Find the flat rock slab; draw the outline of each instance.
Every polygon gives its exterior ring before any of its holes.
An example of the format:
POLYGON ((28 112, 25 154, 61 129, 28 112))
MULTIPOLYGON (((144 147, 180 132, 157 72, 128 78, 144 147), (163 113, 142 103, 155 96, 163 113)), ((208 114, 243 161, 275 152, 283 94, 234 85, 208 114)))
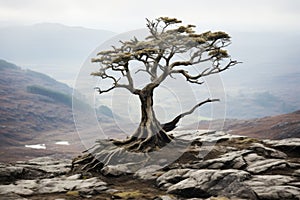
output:
POLYGON ((42 194, 61 193, 65 193, 69 191, 77 191, 86 194, 92 194, 96 192, 100 192, 108 189, 106 186, 107 184, 99 179, 100 178, 95 177, 88 179, 79 179, 79 176, 72 176, 70 177, 62 176, 60 177, 37 180, 21 180, 17 181, 13 184, 5 185, 0 185, 0 194, 4 194, 13 193, 20 195, 25 195, 42 194))
POLYGON ((157 184, 163 187, 167 188, 167 192, 172 194, 176 194, 188 198, 194 197, 201 198, 207 198, 213 196, 225 195, 229 197, 240 197, 248 199, 257 199, 254 192, 252 191, 250 187, 244 184, 243 181, 248 179, 251 175, 245 171, 229 169, 231 170, 203 170, 205 169, 197 170, 183 169, 181 170, 173 170, 169 171, 161 176, 157 180, 157 184))

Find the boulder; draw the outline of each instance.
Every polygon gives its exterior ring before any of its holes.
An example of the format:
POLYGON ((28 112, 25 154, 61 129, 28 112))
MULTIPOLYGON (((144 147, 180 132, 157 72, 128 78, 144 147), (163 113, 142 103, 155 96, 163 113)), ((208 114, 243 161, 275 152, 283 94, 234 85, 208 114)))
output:
POLYGON ((205 161, 200 161, 189 166, 192 168, 201 169, 205 168, 208 169, 241 169, 245 167, 247 165, 243 157, 244 156, 251 153, 253 151, 249 150, 243 150, 239 151, 233 151, 222 155, 217 158, 213 159, 209 159, 205 161))
POLYGON ((267 147, 260 143, 253 143, 250 147, 250 149, 252 149, 256 152, 264 156, 264 157, 273 158, 283 158, 283 159, 287 157, 288 156, 284 153, 280 151, 276 150, 272 148, 267 147))
POLYGON ((256 193, 259 197, 261 199, 280 200, 296 200, 300 199, 300 189, 299 187, 289 186, 270 186, 268 187, 262 186, 258 187, 252 187, 252 188, 256 193))
POLYGON ((250 180, 246 180, 245 183, 246 184, 252 188, 256 193, 260 199, 270 199, 274 200, 285 199, 299 199, 300 197, 300 189, 299 185, 295 186, 298 180, 295 177, 283 175, 254 175, 250 180))
POLYGON ((200 169, 200 170, 183 169, 181 170, 172 170, 164 174, 157 179, 157 184, 166 188, 168 193, 174 194, 182 196, 186 198, 207 198, 213 196, 219 196, 221 195, 229 197, 235 197, 249 199, 257 199, 255 194, 251 188, 242 182, 250 178, 250 173, 240 170, 236 170, 232 169, 224 170, 200 169))
POLYGON ((46 194, 60 193, 64 193, 69 191, 73 191, 75 190, 84 194, 91 194, 102 191, 107 190, 106 183, 100 180, 99 178, 95 177, 87 179, 78 179, 81 178, 77 175, 69 177, 64 176, 53 178, 49 178, 38 180, 21 180, 17 181, 13 184, 5 185, 0 185, 0 194, 4 194, 13 193, 20 195, 46 194))
POLYGON ((104 167, 101 169, 101 173, 107 176, 119 176, 133 173, 129 170, 129 169, 126 164, 120 164, 116 165, 108 165, 104 167))
POLYGON ((251 172, 253 174, 259 174, 264 172, 268 172, 272 170, 283 170, 290 167, 290 165, 286 160, 278 159, 263 159, 265 160, 260 160, 252 163, 248 166, 246 170, 249 172, 251 172))
POLYGON ((0 163, 0 179, 1 183, 3 183, 8 182, 8 183, 13 181, 20 177, 22 177, 23 171, 24 173, 24 169, 23 167, 13 166, 9 164, 4 164, 0 163))
POLYGON ((164 172, 158 171, 163 167, 159 165, 150 165, 146 167, 138 170, 139 171, 135 172, 134 177, 136 177, 143 180, 153 180, 158 179, 156 178, 164 172))
POLYGON ((21 166, 20 167, 32 169, 42 171, 48 174, 51 174, 56 176, 65 174, 70 171, 72 161, 68 159, 59 159, 51 157, 39 157, 41 158, 37 158, 26 161, 17 162, 17 166, 21 166))
POLYGON ((287 139, 275 140, 263 140, 264 143, 268 145, 273 147, 274 148, 278 149, 292 156, 297 157, 299 158, 300 156, 299 151, 300 153, 300 138, 285 138, 287 139))

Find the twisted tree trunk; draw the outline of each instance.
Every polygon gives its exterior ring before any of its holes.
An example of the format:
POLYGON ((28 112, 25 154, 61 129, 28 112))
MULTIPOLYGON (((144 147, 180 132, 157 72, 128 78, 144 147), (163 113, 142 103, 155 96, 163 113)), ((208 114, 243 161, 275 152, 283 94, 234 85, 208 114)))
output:
POLYGON ((96 145, 86 151, 91 153, 79 157, 73 160, 72 166, 74 169, 79 165, 84 165, 79 169, 89 171, 100 169, 105 165, 119 163, 121 158, 125 159, 126 162, 130 162, 127 159, 133 157, 129 154, 135 154, 135 160, 142 161, 148 161, 143 155, 150 152, 158 150, 166 145, 171 142, 173 138, 166 133, 175 129, 177 124, 181 118, 194 112, 196 108, 197 108, 204 104, 211 102, 220 101, 217 99, 208 99, 196 105, 190 110, 179 115, 169 122, 162 125, 158 121, 155 116, 155 113, 153 109, 153 90, 143 90, 139 93, 139 97, 141 102, 141 113, 142 111, 141 120, 139 126, 132 136, 125 140, 96 141, 96 145))
POLYGON ((115 144, 124 146, 126 149, 134 151, 143 152, 148 152, 164 146, 173 139, 168 135, 166 133, 159 121, 157 119, 153 107, 153 90, 146 89, 148 90, 143 90, 139 93, 139 97, 141 104, 141 121, 137 129, 131 137, 124 141, 114 141, 115 144))

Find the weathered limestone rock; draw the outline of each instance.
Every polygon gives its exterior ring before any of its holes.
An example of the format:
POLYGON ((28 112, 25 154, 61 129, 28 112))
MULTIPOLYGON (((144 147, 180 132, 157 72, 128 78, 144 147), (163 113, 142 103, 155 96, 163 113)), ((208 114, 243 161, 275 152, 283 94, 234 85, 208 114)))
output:
POLYGON ((249 185, 257 194, 260 198, 265 199, 279 199, 295 199, 300 198, 300 186, 296 187, 294 186, 297 180, 297 178, 291 176, 281 175, 256 175, 250 180, 245 181, 245 184, 249 185))
POLYGON ((283 146, 287 147, 289 146, 293 148, 298 147, 300 147, 300 138, 285 138, 287 139, 275 140, 263 140, 263 142, 274 147, 285 147, 283 146))
POLYGON ((92 194, 96 192, 102 191, 107 189, 107 184, 99 179, 100 178, 95 177, 88 179, 79 179, 75 177, 77 176, 69 177, 61 176, 63 177, 50 178, 38 180, 21 180, 17 181, 13 184, 5 185, 0 185, 0 194, 14 193, 20 195, 44 194, 61 193, 75 190, 87 194, 92 194))
POLYGON ((257 199, 254 193, 249 186, 243 184, 243 181, 250 178, 250 174, 244 171, 240 170, 213 170, 209 169, 205 170, 203 169, 199 170, 184 169, 180 170, 172 170, 164 174, 157 179, 157 184, 166 188, 168 193, 175 194, 188 198, 194 197, 199 198, 207 198, 213 196, 217 196, 221 194, 230 197, 237 197, 251 199, 257 199))
POLYGON ((246 138, 246 136, 232 135, 226 133, 221 131, 210 131, 192 130, 186 130, 184 131, 172 131, 172 135, 179 139, 190 140, 192 141, 198 139, 203 142, 214 143, 221 140, 229 140, 235 138, 246 138))
POLYGON ((117 165, 108 165, 102 168, 101 172, 105 175, 108 176, 119 176, 133 173, 128 169, 128 168, 126 164, 121 164, 117 165))
POLYGON ((252 188, 260 198, 261 199, 281 200, 296 200, 300 199, 300 189, 299 187, 287 186, 272 186, 268 187, 262 186, 260 187, 252 187, 252 188))
POLYGON ((39 157, 41 158, 37 158, 27 161, 17 162, 17 166, 20 166, 25 168, 29 168, 33 169, 40 170, 44 171, 46 173, 55 175, 61 175, 65 174, 70 171, 71 165, 71 160, 65 159, 58 159, 50 157, 39 157))
POLYGON ((264 143, 273 147, 274 148, 278 149, 287 153, 288 154, 295 156, 299 158, 300 156, 299 151, 300 153, 300 138, 285 138, 287 139, 275 140, 263 140, 264 143))
POLYGON ((153 180, 157 179, 158 176, 162 173, 164 172, 160 171, 157 170, 159 170, 163 167, 159 165, 151 165, 149 166, 148 166, 137 171, 134 175, 134 177, 136 177, 143 180, 153 180))
POLYGON ((8 193, 4 194, 1 194, 0 199, 7 200, 29 200, 26 198, 24 198, 14 193, 8 193))
POLYGON ((248 154, 252 152, 251 150, 243 150, 241 151, 234 151, 224 154, 220 157, 214 159, 210 159, 205 161, 201 161, 190 166, 192 168, 201 169, 205 168, 210 169, 240 169, 244 167, 246 167, 246 163, 244 159, 243 160, 243 156, 248 154))
POLYGON ((14 180, 18 177, 21 177, 23 173, 24 169, 23 167, 13 166, 9 164, 0 164, 0 178, 1 182, 4 182, 14 180))
POLYGON ((251 145, 250 149, 252 149, 266 157, 273 158, 286 158, 287 156, 286 154, 280 151, 270 148, 267 147, 260 143, 255 143, 251 145))
POLYGON ((12 182, 16 180, 23 179, 35 179, 40 178, 53 177, 65 174, 70 171, 71 167, 71 160, 59 159, 52 158, 50 157, 40 157, 42 158, 38 158, 27 161, 22 161, 18 162, 14 165, 8 164, 0 164, 0 183, 7 183, 12 182))
POLYGON ((289 168, 290 165, 289 164, 287 161, 279 159, 264 159, 266 160, 261 160, 253 163, 247 167, 247 171, 248 171, 254 174, 257 174, 265 172, 272 170, 289 168))
POLYGON ((250 165, 258 161, 261 161, 266 159, 262 156, 259 156, 259 155, 253 152, 253 153, 248 154, 244 156, 244 160, 246 161, 247 165, 250 165))

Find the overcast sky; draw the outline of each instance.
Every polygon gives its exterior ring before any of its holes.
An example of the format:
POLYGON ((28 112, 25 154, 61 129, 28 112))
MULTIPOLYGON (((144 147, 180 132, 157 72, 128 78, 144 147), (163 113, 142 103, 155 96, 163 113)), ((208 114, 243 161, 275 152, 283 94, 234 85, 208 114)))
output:
POLYGON ((14 25, 18 24, 25 25, 47 22, 61 23, 67 25, 110 30, 117 32, 122 32, 145 27, 145 18, 153 19, 162 16, 176 17, 183 20, 185 23, 194 24, 203 29, 218 29, 246 31, 252 30, 257 31, 280 31, 284 30, 291 31, 300 31, 300 0, 250 0, 187 0, 182 1, 170 0, 153 0, 149 1, 139 0, 107 0, 103 1, 99 0, 0 0, 0 25, 14 25))

